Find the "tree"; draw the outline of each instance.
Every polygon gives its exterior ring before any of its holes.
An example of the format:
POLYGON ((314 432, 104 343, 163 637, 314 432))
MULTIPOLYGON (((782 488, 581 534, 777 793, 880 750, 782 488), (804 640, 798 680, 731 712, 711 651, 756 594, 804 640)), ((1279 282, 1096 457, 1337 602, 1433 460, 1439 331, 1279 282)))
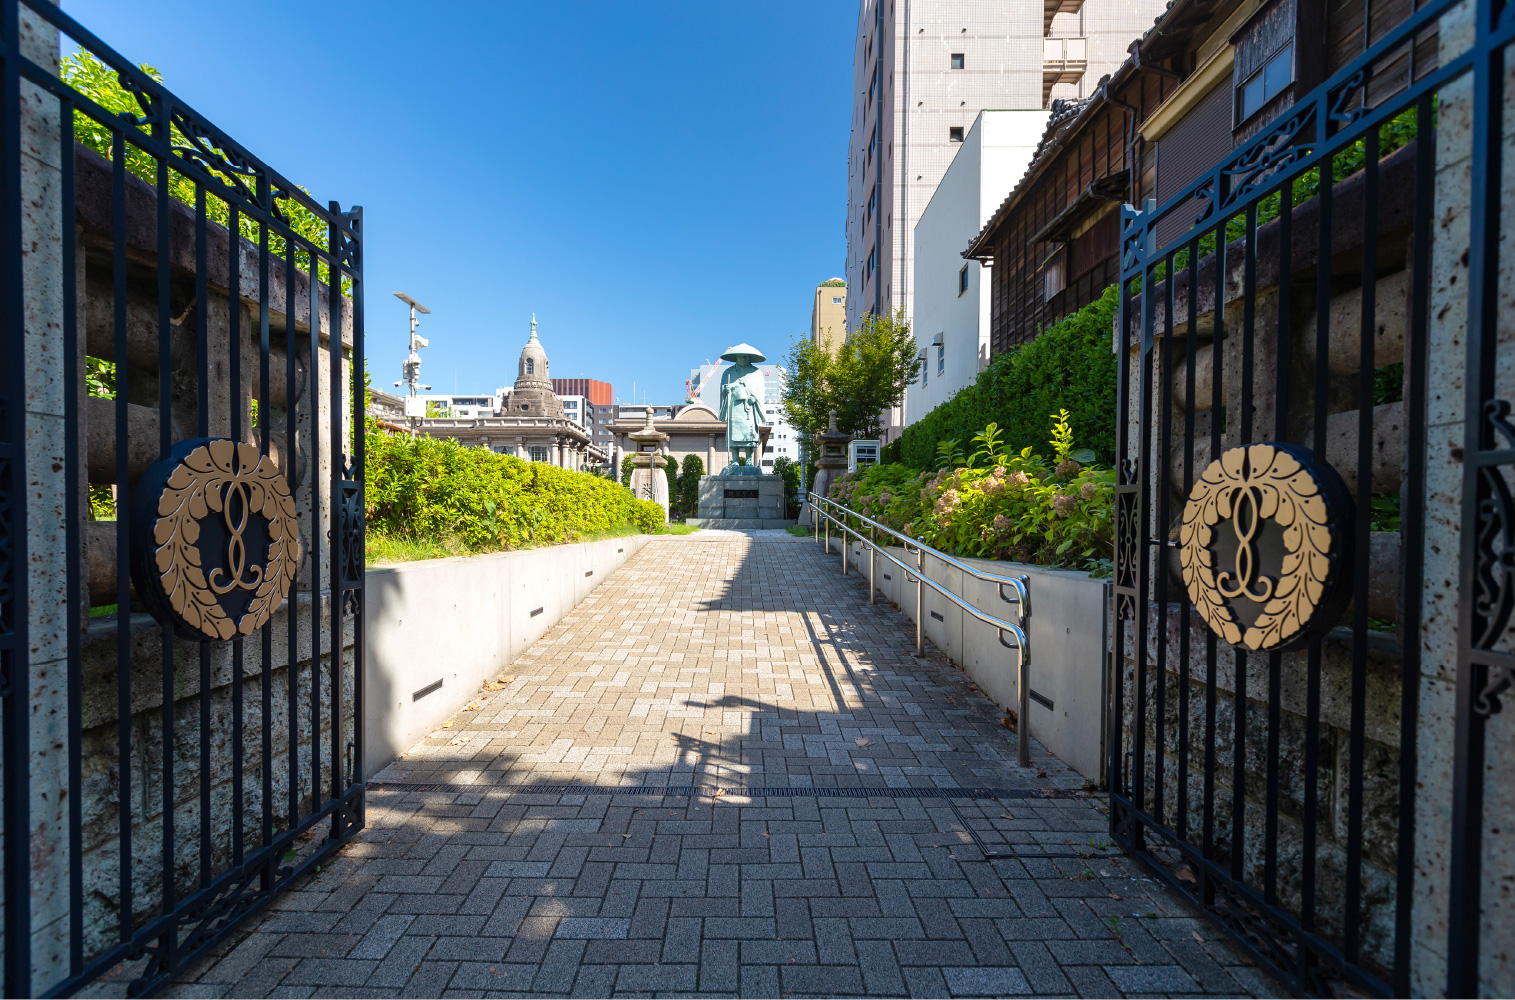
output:
POLYGON ((800 474, 800 465, 788 456, 781 456, 774 461, 773 474, 780 476, 784 482, 785 504, 786 516, 797 516, 799 504, 800 474))
POLYGON ((684 458, 678 487, 677 504, 683 516, 687 517, 698 516, 699 480, 705 473, 704 461, 698 456, 691 454, 684 458))
POLYGON ((786 415, 805 440, 827 427, 829 410, 837 410, 839 431, 865 437, 879 436, 881 414, 902 401, 907 387, 919 376, 916 346, 908 324, 900 312, 892 316, 865 315, 861 326, 848 337, 833 356, 803 336, 794 340, 787 362, 789 373, 782 400, 786 415))
POLYGON ((668 455, 664 464, 664 470, 667 481, 668 491, 668 504, 670 516, 674 514, 678 497, 677 479, 679 467, 677 460, 668 455))
POLYGON ((634 455, 628 453, 623 459, 621 466, 621 484, 629 488, 630 486, 635 457, 634 455))

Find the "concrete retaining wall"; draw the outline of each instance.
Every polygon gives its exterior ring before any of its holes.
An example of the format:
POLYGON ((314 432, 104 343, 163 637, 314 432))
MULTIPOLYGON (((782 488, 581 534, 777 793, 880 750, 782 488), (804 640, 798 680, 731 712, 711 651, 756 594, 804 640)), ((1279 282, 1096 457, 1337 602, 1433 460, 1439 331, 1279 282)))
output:
MULTIPOLYGON (((1105 735, 1107 731, 1109 583, 1081 572, 1051 569, 1010 562, 966 558, 961 561, 982 570, 1008 576, 1029 575, 1031 614, 1028 638, 1031 644, 1031 732, 1044 746, 1088 778, 1103 782, 1106 765, 1105 735)), ((966 614, 928 587, 922 599, 925 635, 1000 705, 1013 708, 1018 704, 1018 652, 1001 644, 997 630, 966 614)), ((925 574, 983 612, 1014 622, 1016 605, 1000 600, 997 586, 977 579, 927 555, 925 574)), ((881 595, 896 604, 911 622, 915 614, 915 585, 881 555, 877 561, 876 582, 881 595)), ((849 571, 868 575, 867 555, 860 542, 850 544, 849 571)), ((888 548, 896 558, 914 564, 901 548, 888 548)), ((839 546, 833 537, 833 554, 839 546)))
POLYGON ((371 568, 366 573, 365 618, 365 773, 372 776, 469 702, 483 683, 500 672, 645 544, 649 536, 638 536, 512 552, 424 561, 371 568))

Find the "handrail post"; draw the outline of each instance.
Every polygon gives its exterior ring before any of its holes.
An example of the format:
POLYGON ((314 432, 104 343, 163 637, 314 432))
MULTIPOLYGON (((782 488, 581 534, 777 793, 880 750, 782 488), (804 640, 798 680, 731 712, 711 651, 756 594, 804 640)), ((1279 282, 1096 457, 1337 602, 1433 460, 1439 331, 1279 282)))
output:
POLYGON ((876 571, 877 537, 876 530, 872 530, 871 535, 872 543, 869 548, 869 569, 870 605, 876 604, 876 571))
POLYGON ((923 597, 924 583, 924 549, 917 547, 916 614, 916 649, 917 655, 924 655, 923 597))
POLYGON ((815 500, 816 495, 811 491, 810 496, 809 505, 811 509, 814 542, 819 542, 821 529, 820 525, 819 514, 815 500))
POLYGON ((826 517, 826 521, 824 529, 824 536, 825 554, 829 556, 830 550, 830 515, 828 511, 826 517))
POLYGON ((1031 765, 1030 742, 1030 675, 1029 624, 1026 628, 1027 642, 1018 646, 1017 653, 1019 662, 1018 679, 1018 700, 1019 722, 1017 738, 1017 765, 1028 769, 1031 765))
POLYGON ((839 538, 841 546, 841 573, 844 578, 848 575, 848 559, 850 544, 844 524, 841 527, 839 538))

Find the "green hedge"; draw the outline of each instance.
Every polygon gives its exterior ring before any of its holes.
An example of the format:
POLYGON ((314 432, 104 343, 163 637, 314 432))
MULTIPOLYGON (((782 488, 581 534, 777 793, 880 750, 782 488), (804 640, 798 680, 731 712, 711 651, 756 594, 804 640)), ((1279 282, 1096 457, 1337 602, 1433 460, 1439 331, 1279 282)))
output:
POLYGON ((464 551, 477 552, 574 541, 585 536, 625 530, 628 525, 649 533, 663 527, 663 509, 656 503, 636 499, 627 488, 595 474, 562 469, 462 445, 457 442, 370 430, 366 439, 365 497, 368 530, 394 538, 417 540, 454 539, 464 551))
POLYGON ((1081 445, 1093 449, 1101 463, 1111 463, 1115 449, 1117 369, 1111 342, 1117 297, 1113 284, 1098 300, 1054 325, 1029 343, 995 357, 974 382, 906 428, 901 438, 886 448, 882 458, 925 471, 936 471, 938 442, 955 439, 968 451, 973 435, 990 422, 998 423, 1008 451, 1045 447, 1048 415, 1067 408, 1081 445))

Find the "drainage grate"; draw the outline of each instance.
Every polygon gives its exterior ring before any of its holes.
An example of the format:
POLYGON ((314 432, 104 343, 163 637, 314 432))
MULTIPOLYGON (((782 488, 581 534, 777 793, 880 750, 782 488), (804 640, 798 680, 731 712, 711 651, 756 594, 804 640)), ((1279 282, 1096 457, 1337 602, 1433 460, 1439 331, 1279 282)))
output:
POLYGON ((530 617, 535 617, 542 614, 544 611, 544 607, 540 607, 535 609, 530 612, 530 617))
POLYGON ((585 571, 584 575, 586 578, 592 576, 594 571, 592 569, 585 571))
POLYGON ((930 616, 934 619, 938 621, 944 621, 943 615, 935 611, 931 611, 930 616))
POLYGON ((1028 692, 1030 698, 1049 710, 1055 710, 1053 701, 1033 689, 1029 689, 1028 692))
POLYGON ((428 695, 435 692, 443 687, 443 679, 438 679, 432 683, 418 690, 413 693, 413 702, 418 701, 428 695))

